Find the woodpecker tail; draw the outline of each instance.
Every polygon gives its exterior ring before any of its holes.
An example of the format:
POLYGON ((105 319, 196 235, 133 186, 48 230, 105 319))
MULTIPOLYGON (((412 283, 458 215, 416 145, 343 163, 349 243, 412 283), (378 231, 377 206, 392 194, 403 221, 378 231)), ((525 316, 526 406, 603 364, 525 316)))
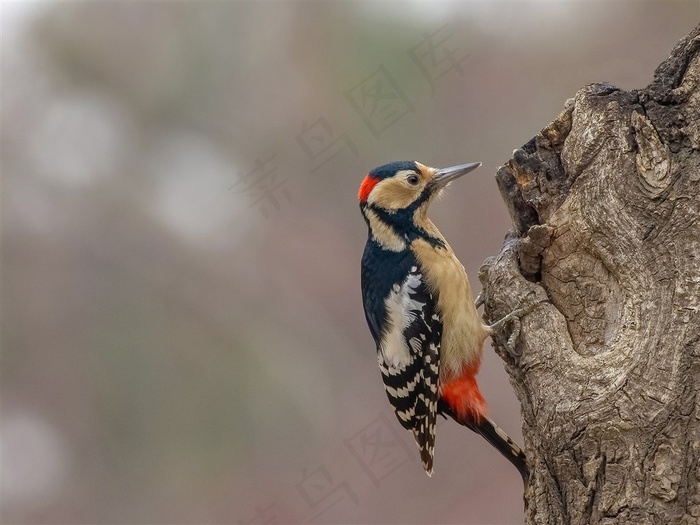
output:
POLYGON ((527 465, 525 453, 496 423, 487 417, 483 417, 472 420, 469 418, 458 418, 452 409, 447 403, 440 401, 438 407, 438 411, 444 415, 450 417, 460 424, 467 427, 484 438, 517 468, 526 486, 529 478, 529 468, 527 465))
POLYGON ((526 457, 524 451, 492 420, 488 418, 484 419, 470 427, 474 431, 483 437, 517 468, 520 473, 524 483, 527 485, 529 474, 529 469, 526 462, 526 457))

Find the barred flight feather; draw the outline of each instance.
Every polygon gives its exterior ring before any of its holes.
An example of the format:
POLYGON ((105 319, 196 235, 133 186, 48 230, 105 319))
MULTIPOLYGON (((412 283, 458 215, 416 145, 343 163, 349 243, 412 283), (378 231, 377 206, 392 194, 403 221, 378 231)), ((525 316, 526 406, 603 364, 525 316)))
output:
POLYGON ((378 358, 387 395, 401 424, 412 432, 420 450, 421 461, 427 473, 432 474, 439 384, 439 346, 442 333, 442 326, 435 311, 436 300, 428 289, 418 266, 412 266, 409 274, 401 285, 393 289, 386 301, 389 322, 386 333, 382 336, 378 358))

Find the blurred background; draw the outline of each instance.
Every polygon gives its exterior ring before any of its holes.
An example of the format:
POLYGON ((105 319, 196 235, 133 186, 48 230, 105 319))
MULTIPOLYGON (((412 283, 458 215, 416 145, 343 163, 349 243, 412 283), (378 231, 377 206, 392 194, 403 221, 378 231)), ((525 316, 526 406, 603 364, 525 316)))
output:
MULTIPOLYGON (((479 265, 499 250, 510 221, 493 179, 497 167, 560 112, 566 100, 588 82, 608 81, 624 89, 643 88, 672 47, 700 21, 700 6, 693 2, 439 3, 2 2, 2 522, 86 524, 321 523, 523 523, 521 483, 517 471, 482 440, 447 420, 439 423, 434 478, 422 473, 415 444, 394 418, 384 394, 360 300, 359 263, 367 232, 356 202, 357 188, 368 169, 392 160, 414 159, 438 167, 480 160, 484 166, 452 186, 449 196, 434 207, 431 214, 465 265, 477 293, 479 265)), ((487 347, 480 382, 494 419, 521 442, 519 408, 499 359, 487 347)))

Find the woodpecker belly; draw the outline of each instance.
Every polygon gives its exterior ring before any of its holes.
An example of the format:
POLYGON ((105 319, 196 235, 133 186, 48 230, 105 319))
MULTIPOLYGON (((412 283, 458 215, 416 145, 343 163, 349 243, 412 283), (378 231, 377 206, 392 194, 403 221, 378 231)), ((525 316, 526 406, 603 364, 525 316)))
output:
POLYGON ((465 270, 446 242, 441 246, 435 246, 422 239, 417 239, 412 243, 411 248, 420 264, 425 270, 427 283, 437 298, 437 309, 443 322, 443 334, 440 347, 441 367, 441 380, 446 383, 461 376, 466 368, 479 366, 484 342, 489 333, 488 328, 481 322, 472 298, 472 293, 465 270))

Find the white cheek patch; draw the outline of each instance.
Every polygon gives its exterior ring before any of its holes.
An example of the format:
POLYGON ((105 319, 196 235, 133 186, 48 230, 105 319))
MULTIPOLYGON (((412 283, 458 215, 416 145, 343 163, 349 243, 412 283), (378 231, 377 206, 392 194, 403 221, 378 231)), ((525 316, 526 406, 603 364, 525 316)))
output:
POLYGON ((404 368, 413 361, 406 339, 403 334, 405 330, 415 318, 417 313, 421 311, 423 304, 412 299, 411 296, 421 284, 421 274, 411 273, 401 286, 395 284, 393 289, 385 301, 389 329, 383 336, 380 347, 385 364, 389 367, 404 368))

